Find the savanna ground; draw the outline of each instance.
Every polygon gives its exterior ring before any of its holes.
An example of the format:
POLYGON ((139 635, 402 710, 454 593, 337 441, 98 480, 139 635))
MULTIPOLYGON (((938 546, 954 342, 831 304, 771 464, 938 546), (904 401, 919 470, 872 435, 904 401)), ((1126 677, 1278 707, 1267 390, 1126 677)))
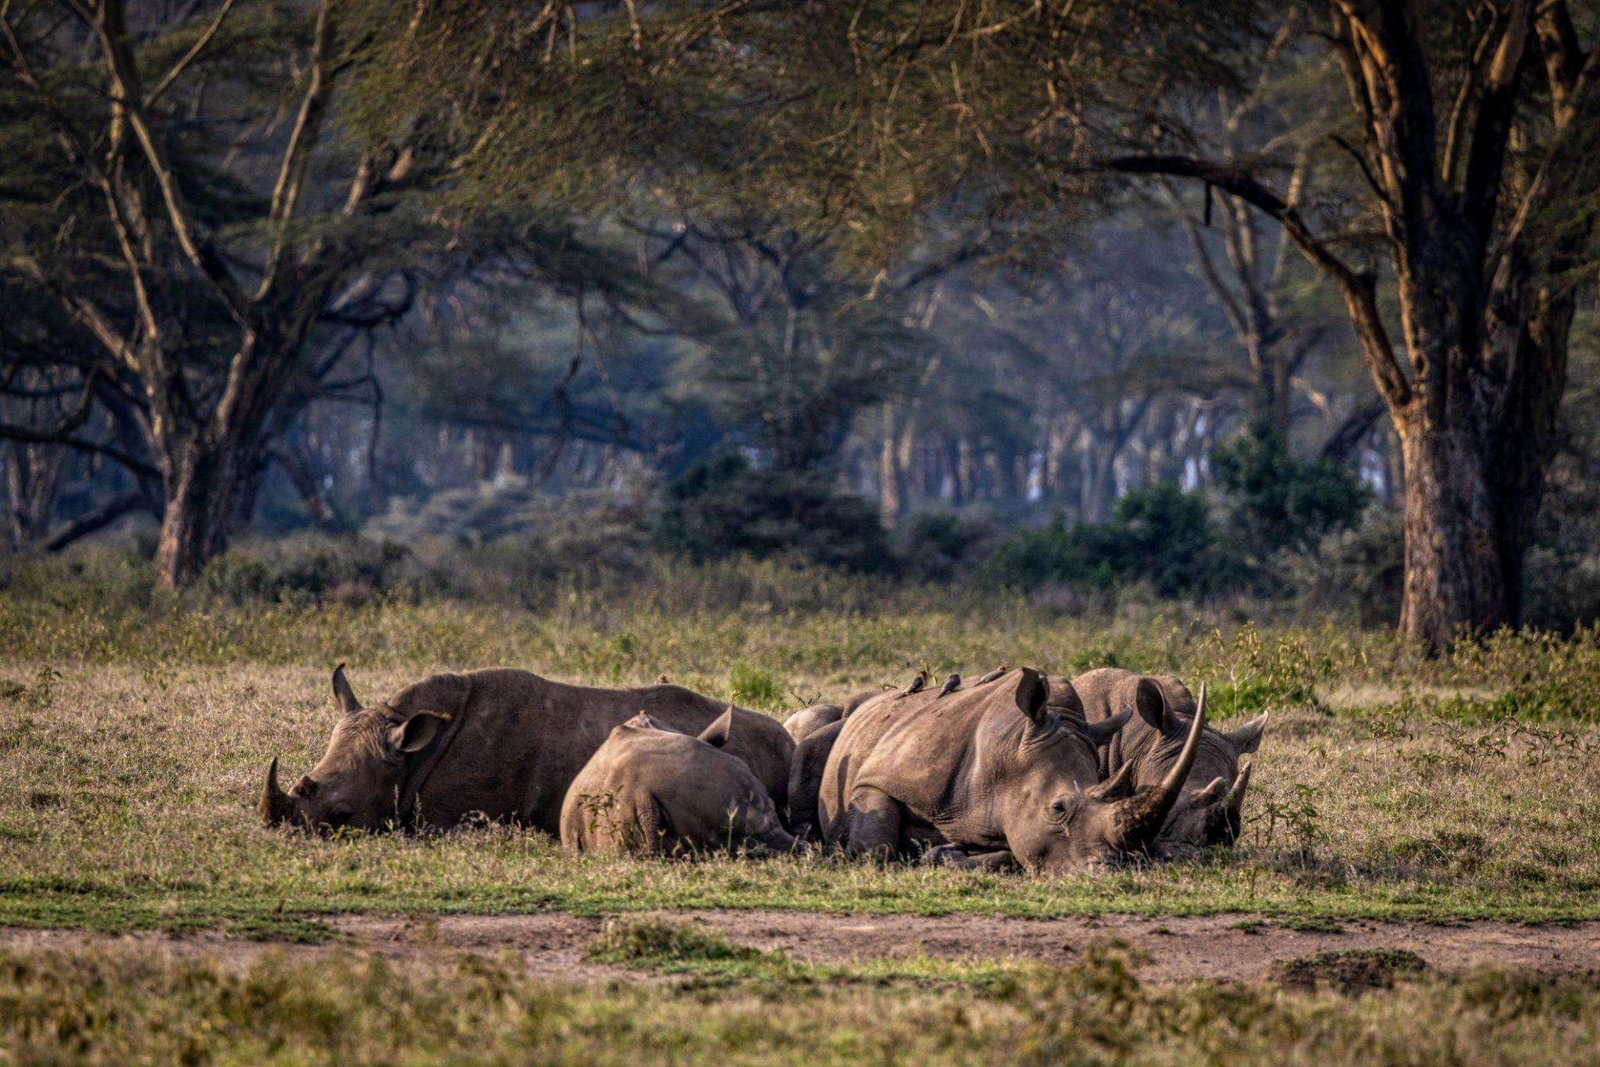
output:
POLYGON ((1600 640, 1506 633, 1434 660, 1333 620, 1246 622, 1266 610, 1081 603, 1070 597, 900 586, 769 565, 663 566, 618 582, 554 585, 521 599, 343 589, 272 597, 215 589, 176 597, 155 593, 137 562, 11 564, 0 579, 0 1060, 376 1061, 502 1060, 1087 1061, 1579 1061, 1600 1045, 1600 640), (855 864, 815 854, 757 864, 724 858, 681 863, 569 858, 540 834, 483 826, 440 835, 308 838, 261 827, 252 808, 269 758, 298 775, 318 758, 333 720, 327 673, 341 659, 368 700, 431 671, 507 664, 601 685, 671 680, 775 714, 908 676, 919 667, 976 674, 1004 662, 1070 673, 1109 663, 1209 680, 1219 720, 1271 710, 1238 849, 1194 862, 1081 877, 1027 877, 855 864))

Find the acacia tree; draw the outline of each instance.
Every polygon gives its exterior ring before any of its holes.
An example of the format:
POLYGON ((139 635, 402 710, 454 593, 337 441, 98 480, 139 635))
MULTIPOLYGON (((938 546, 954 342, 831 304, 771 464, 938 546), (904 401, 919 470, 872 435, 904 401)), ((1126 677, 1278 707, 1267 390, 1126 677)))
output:
POLYGON ((1339 246, 1339 236, 1271 184, 1269 161, 1231 162, 1167 152, 1115 156, 1107 162, 1119 171, 1197 177, 1278 220, 1291 241, 1340 290, 1363 357, 1400 437, 1405 477, 1406 573, 1400 630, 1435 646, 1453 638, 1461 628, 1486 629, 1519 621, 1524 559, 1556 441, 1556 419, 1566 382, 1568 338, 1579 293, 1579 272, 1591 266, 1600 207, 1593 199, 1593 151, 1600 143, 1600 26, 1587 26, 1587 46, 1565 2, 1466 5, 1340 0, 1328 6, 1325 42, 1344 77, 1357 144, 1342 140, 1364 179, 1362 214, 1381 225, 1382 273, 1356 261, 1339 246), (1396 344, 1380 298, 1380 278, 1392 289, 1400 339, 1396 344))
MULTIPOLYGON (((48 295, 94 343, 92 365, 83 382, 84 410, 109 384, 132 411, 162 491, 157 573, 169 585, 184 582, 225 545, 231 528, 249 509, 273 442, 327 387, 344 334, 401 318, 412 307, 418 263, 463 262, 545 276, 570 264, 568 226, 522 205, 467 214, 450 203, 462 163, 477 146, 451 116, 464 103, 389 84, 387 58, 417 26, 395 20, 391 4, 347 0, 285 5, 258 0, 135 6, 119 0, 62 0, 0 5, 0 55, 8 72, 0 102, 9 178, 29 193, 8 204, 2 269, 11 281, 48 295)), ((563 51, 541 67, 557 84, 576 63, 563 51)), ((43 436, 64 446, 82 442, 69 426, 43 436)), ((9 436, 40 436, 32 427, 6 427, 9 436)))
POLYGON ((1524 556, 1554 445, 1574 307, 1592 278, 1600 200, 1593 196, 1600 134, 1600 13, 1559 0, 1501 0, 1466 6, 1451 0, 1302 0, 1293 40, 1278 40, 1285 5, 1260 1, 1026 4, 995 0, 807 6, 808 47, 834 46, 835 61, 773 62, 797 82, 785 98, 806 101, 810 84, 836 122, 861 139, 823 143, 829 153, 856 149, 903 172, 881 186, 891 204, 978 187, 994 210, 1049 221, 1096 191, 1096 177, 1115 175, 1193 179, 1276 221, 1290 242, 1339 292, 1366 367, 1401 440, 1405 478, 1406 580, 1400 630, 1428 644, 1518 621, 1524 556), (1289 63, 1328 105, 1291 129, 1228 155, 1210 154, 1195 107, 1222 87, 1242 93, 1274 62, 1289 63), (1347 164, 1317 168, 1316 183, 1290 188, 1297 154, 1308 149, 1347 164), (842 70, 860 88, 824 96, 818 80, 842 70))

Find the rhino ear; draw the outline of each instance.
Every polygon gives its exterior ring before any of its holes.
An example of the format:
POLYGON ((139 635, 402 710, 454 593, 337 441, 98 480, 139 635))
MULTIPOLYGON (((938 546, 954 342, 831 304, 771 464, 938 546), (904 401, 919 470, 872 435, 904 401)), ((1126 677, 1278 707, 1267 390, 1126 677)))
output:
POLYGON ((1140 678, 1137 684, 1135 696, 1135 706, 1142 719, 1159 731, 1165 732, 1168 721, 1168 717, 1165 699, 1161 689, 1151 678, 1140 678))
POLYGON ((1044 727, 1049 724, 1050 718, 1047 708, 1049 693, 1048 682, 1043 674, 1031 668, 1021 668, 1018 682, 1014 694, 1016 706, 1035 726, 1044 727))
POLYGON ((451 716, 424 710, 411 716, 402 724, 390 727, 386 738, 395 750, 405 753, 414 753, 421 750, 434 741, 442 727, 451 720, 451 716))
POLYGON ((1238 755, 1250 754, 1257 751, 1269 718, 1269 713, 1265 713, 1242 726, 1224 735, 1234 746, 1238 755))
POLYGON ((341 710, 347 714, 362 710, 362 706, 347 678, 345 672, 345 662, 340 662, 335 669, 332 676, 332 688, 337 702, 341 710))
POLYGON ((731 704, 728 709, 699 735, 700 740, 716 748, 723 748, 729 740, 733 723, 733 707, 731 704))

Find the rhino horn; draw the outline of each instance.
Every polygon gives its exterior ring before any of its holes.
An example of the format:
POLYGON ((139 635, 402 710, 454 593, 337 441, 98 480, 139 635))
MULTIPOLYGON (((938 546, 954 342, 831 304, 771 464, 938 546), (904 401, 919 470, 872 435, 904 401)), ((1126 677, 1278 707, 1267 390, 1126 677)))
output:
POLYGON ((1099 723, 1087 724, 1084 729, 1093 744, 1097 747, 1103 747, 1116 737, 1132 716, 1132 709, 1125 708, 1099 723))
POLYGON ((1125 851, 1139 851, 1154 842, 1179 796, 1195 761, 1206 716, 1206 686, 1202 684, 1200 699, 1183 748, 1177 761, 1159 784, 1120 802, 1114 844, 1125 851))
POLYGON ((335 669, 332 676, 332 688, 337 701, 342 711, 348 714, 362 710, 362 706, 347 678, 345 672, 345 662, 340 662, 335 669))
POLYGON ((1218 775, 1206 787, 1195 794, 1192 802, 1194 806, 1203 806, 1218 802, 1224 797, 1228 789, 1228 780, 1218 775))
POLYGON ((296 813, 295 801, 279 787, 277 776, 278 761, 275 756, 270 763, 258 809, 267 825, 276 827, 293 818, 296 813))
POLYGON ((1222 799, 1222 803, 1229 812, 1236 814, 1240 811, 1245 794, 1247 790, 1252 769, 1252 764, 1247 761, 1222 799))

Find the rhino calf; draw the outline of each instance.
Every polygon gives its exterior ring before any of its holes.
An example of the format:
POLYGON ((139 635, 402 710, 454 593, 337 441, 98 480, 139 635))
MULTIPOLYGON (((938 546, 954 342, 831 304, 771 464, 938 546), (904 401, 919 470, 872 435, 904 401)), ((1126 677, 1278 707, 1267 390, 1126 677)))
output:
POLYGON ((793 849, 794 839, 783 829, 770 796, 744 762, 722 749, 735 727, 732 708, 697 737, 665 728, 643 711, 615 728, 569 787, 560 815, 561 844, 573 851, 613 854, 672 855, 741 847, 756 851, 785 852, 793 849))

